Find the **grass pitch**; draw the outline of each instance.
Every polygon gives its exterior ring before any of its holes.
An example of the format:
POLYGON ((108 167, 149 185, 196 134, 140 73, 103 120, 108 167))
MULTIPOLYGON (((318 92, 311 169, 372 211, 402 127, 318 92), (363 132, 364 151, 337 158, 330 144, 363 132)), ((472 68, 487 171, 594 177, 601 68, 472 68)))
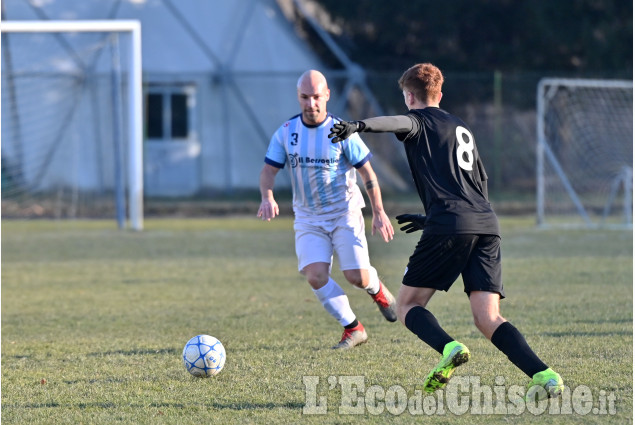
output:
MULTIPOLYGON (((348 293, 352 307, 369 332, 369 343, 346 352, 331 351, 341 334, 340 326, 325 313, 296 269, 291 218, 279 218, 267 224, 252 217, 202 220, 146 220, 144 232, 118 231, 111 221, 47 222, 2 221, 2 422, 8 424, 47 424, 358 423, 450 423, 454 424, 525 423, 633 423, 633 272, 632 233, 611 231, 542 231, 534 229, 532 219, 503 219, 503 275, 507 297, 502 303, 502 314, 518 327, 541 358, 561 374, 570 391, 590 402, 556 411, 508 408, 489 412, 472 399, 453 408, 449 400, 422 396, 417 389, 439 356, 398 323, 386 323, 367 294, 348 285, 335 264, 334 277, 348 293), (182 347, 192 336, 204 333, 220 338, 228 353, 224 370, 212 379, 189 377, 181 362, 182 347)), ((457 370, 453 380, 475 380, 505 397, 511 387, 527 385, 528 379, 478 333, 472 322, 468 303, 459 280, 448 293, 437 294, 428 306, 448 332, 471 348, 472 360, 457 370)), ((386 284, 396 295, 407 260, 418 238, 398 231, 394 241, 388 244, 369 236, 371 259, 386 284)), ((473 394, 468 387, 459 390, 460 397, 473 394)))

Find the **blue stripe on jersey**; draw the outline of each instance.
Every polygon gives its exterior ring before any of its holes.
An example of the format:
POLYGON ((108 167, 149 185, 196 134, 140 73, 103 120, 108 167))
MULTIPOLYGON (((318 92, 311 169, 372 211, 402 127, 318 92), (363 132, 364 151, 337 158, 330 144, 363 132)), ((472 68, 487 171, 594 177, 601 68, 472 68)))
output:
MULTIPOLYGON (((302 178, 300 183, 304 184, 303 185, 304 193, 304 200, 310 208, 314 208, 315 206, 314 200, 312 196, 313 191, 311 187, 308 167, 301 167, 302 178)), ((303 125, 299 119, 299 123, 298 127, 300 127, 302 133, 300 138, 301 142, 301 154, 303 158, 307 158, 309 155, 309 128, 303 125)))
MULTIPOLYGON (((323 126, 317 129, 315 147, 316 145, 315 154, 315 158, 330 158, 330 147, 323 143, 317 143, 317 141, 321 141, 325 135, 325 127, 323 126)), ((327 205, 328 200, 327 191, 329 188, 325 181, 323 172, 321 170, 316 172, 316 180, 318 192, 318 197, 319 197, 321 206, 327 205)))
MULTIPOLYGON (((343 152, 340 152, 339 161, 333 168, 331 172, 332 185, 331 186, 333 193, 336 193, 345 196, 347 188, 347 178, 335 178, 339 175, 346 176, 347 169, 350 167, 350 164, 343 152)), ((342 145, 343 144, 339 143, 333 146, 333 152, 340 150, 342 145)))

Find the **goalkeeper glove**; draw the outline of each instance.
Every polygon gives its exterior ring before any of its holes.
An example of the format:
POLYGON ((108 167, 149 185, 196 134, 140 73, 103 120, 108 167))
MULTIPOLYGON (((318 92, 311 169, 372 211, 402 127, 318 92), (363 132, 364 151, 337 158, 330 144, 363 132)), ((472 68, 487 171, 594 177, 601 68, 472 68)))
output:
POLYGON ((409 223, 399 229, 407 233, 411 233, 419 230, 423 230, 424 226, 425 226, 426 216, 419 214, 404 214, 396 216, 398 224, 409 223))
POLYGON ((366 126, 362 121, 341 121, 341 122, 334 124, 330 131, 331 131, 327 138, 332 138, 331 142, 336 143, 340 142, 346 139, 356 132, 362 132, 366 126))

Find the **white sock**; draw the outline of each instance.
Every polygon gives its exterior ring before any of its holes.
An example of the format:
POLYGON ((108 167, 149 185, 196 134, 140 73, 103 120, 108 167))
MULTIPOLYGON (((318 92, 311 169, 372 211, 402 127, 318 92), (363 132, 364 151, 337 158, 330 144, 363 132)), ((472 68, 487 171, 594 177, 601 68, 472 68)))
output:
POLYGON ((374 267, 370 266, 368 270, 369 274, 369 283, 367 287, 365 289, 370 295, 374 295, 378 293, 380 289, 380 281, 376 270, 374 267))
POLYGON ((355 321, 356 317, 351 308, 347 297, 345 293, 339 285, 331 278, 329 278, 329 282, 321 288, 317 290, 313 289, 313 291, 328 313, 332 315, 343 327, 355 321))

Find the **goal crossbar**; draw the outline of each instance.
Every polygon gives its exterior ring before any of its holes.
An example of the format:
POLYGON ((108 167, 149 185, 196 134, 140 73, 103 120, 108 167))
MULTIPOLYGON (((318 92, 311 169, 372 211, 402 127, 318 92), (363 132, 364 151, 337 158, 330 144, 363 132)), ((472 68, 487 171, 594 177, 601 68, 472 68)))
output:
POLYGON ((0 21, 0 33, 33 32, 116 32, 130 33, 132 39, 128 72, 129 76, 128 95, 130 102, 129 132, 128 177, 128 210, 130 226, 133 230, 143 230, 143 149, 142 108, 142 76, 141 25, 139 21, 133 20, 95 20, 75 21, 63 20, 61 21, 0 21))

